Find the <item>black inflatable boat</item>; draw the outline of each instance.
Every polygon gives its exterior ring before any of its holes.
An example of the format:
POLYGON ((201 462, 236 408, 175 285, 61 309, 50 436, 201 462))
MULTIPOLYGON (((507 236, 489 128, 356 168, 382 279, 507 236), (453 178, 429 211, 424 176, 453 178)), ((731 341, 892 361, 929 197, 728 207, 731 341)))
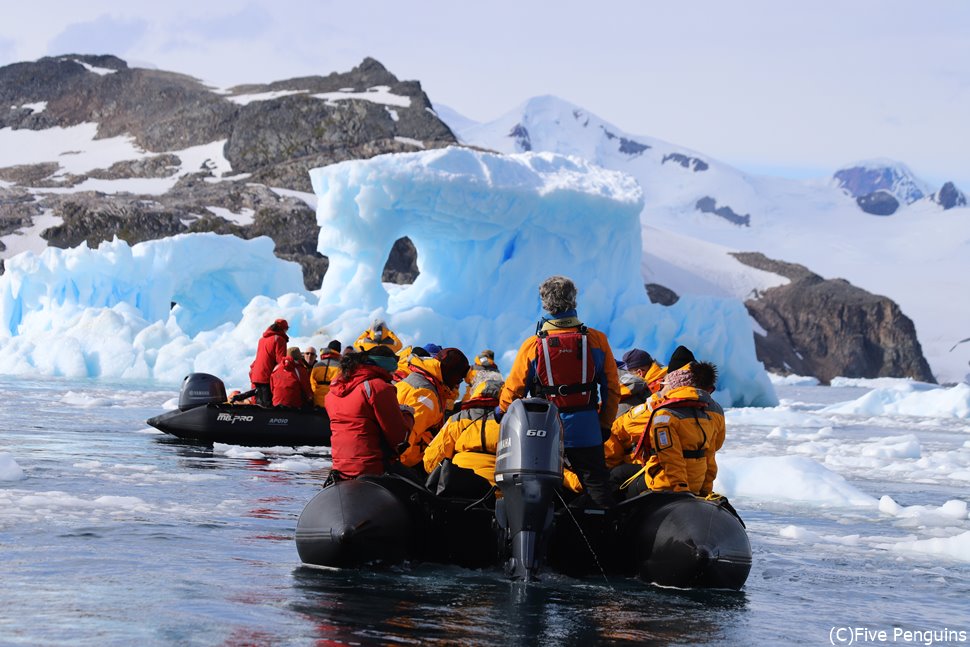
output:
POLYGON ((420 485, 392 475, 338 481, 323 488, 306 506, 297 524, 296 541, 300 559, 307 564, 334 567, 357 567, 372 563, 393 563, 405 560, 440 562, 479 568, 503 564, 510 578, 525 580, 535 579, 545 567, 572 576, 608 573, 635 576, 659 585, 686 588, 740 589, 751 568, 751 548, 742 522, 726 499, 711 502, 686 493, 646 493, 608 510, 567 506, 559 495, 563 461, 561 424, 555 406, 544 400, 516 400, 502 421, 495 480, 502 497, 487 496, 478 500, 439 498, 420 485))
POLYGON ((258 447, 283 446, 330 446, 330 423, 325 410, 298 410, 286 408, 265 408, 254 405, 228 404, 224 383, 219 378, 205 373, 192 373, 184 379, 180 392, 178 409, 147 419, 148 425, 182 439, 209 444, 218 443, 258 447))

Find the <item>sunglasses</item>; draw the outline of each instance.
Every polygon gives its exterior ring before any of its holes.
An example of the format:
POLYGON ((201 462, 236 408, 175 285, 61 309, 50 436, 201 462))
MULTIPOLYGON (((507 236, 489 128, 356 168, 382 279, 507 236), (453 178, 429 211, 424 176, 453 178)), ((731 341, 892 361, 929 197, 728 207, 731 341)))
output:
POLYGON ((314 356, 317 354, 315 353, 310 352, 306 352, 302 354, 305 356, 314 356))

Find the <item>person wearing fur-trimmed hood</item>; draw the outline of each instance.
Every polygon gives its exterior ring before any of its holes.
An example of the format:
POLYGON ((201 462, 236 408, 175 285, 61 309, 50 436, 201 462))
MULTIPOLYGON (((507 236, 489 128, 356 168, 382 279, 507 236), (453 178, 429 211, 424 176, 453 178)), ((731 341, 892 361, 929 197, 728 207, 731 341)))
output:
POLYGON ((689 492, 703 496, 710 494, 717 474, 716 453, 722 446, 725 438, 725 426, 723 409, 709 394, 715 387, 717 370, 715 366, 706 362, 698 362, 691 351, 680 345, 673 353, 668 364, 663 388, 657 395, 658 402, 652 408, 646 430, 633 451, 633 456, 646 459, 642 476, 632 480, 629 496, 643 490, 689 492))
POLYGON ((375 319, 371 326, 360 335, 355 342, 354 346, 358 351, 363 350, 368 350, 372 344, 383 345, 387 346, 395 353, 399 352, 402 348, 403 344, 396 334, 388 328, 386 323, 381 319, 375 319))

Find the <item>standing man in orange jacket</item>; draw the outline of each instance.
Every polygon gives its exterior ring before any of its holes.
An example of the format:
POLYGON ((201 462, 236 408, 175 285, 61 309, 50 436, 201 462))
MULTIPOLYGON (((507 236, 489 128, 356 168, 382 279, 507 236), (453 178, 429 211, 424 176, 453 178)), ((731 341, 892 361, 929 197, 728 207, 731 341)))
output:
POLYGON ((578 318, 576 307, 577 289, 571 280, 563 276, 552 276, 540 284, 539 293, 543 309, 550 315, 539 322, 537 333, 524 341, 517 354, 501 394, 499 408, 504 413, 514 400, 529 394, 548 399, 557 406, 564 429, 564 443, 566 459, 595 504, 607 509, 615 504, 604 459, 603 441, 609 436, 620 398, 620 388, 616 363, 605 334, 584 325, 578 318))

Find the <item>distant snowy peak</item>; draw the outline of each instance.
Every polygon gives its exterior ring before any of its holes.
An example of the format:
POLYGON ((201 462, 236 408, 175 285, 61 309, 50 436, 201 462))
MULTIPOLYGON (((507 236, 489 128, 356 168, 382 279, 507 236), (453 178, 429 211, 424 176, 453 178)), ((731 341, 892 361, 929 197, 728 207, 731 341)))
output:
POLYGON ((854 198, 859 199, 881 192, 887 192, 900 203, 910 204, 932 193, 931 187, 915 175, 905 164, 887 159, 877 159, 864 161, 848 165, 836 171, 833 176, 833 183, 854 198))
POLYGON ((656 162, 662 165, 672 164, 697 173, 710 169, 710 164, 693 153, 656 139, 627 133, 578 106, 553 96, 546 95, 532 98, 500 118, 488 123, 468 125, 445 119, 463 141, 506 153, 518 153, 532 151, 545 151, 582 157, 602 166, 613 167, 618 163, 630 162, 649 154, 656 157, 656 162))

